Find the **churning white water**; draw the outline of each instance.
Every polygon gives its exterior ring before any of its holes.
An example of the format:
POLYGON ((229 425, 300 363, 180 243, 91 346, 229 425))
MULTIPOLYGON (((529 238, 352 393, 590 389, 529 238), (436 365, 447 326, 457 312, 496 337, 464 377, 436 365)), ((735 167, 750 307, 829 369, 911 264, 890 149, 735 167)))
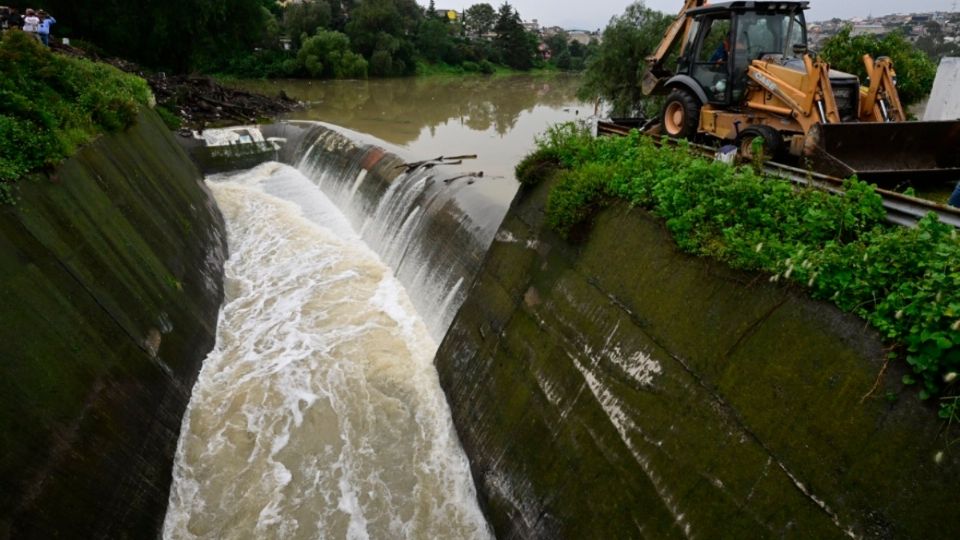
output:
POLYGON ((290 195, 308 182, 293 168, 269 163, 242 174, 214 179, 209 183, 226 219, 231 255, 226 268, 226 301, 221 313, 216 346, 204 364, 186 414, 176 456, 174 478, 164 529, 164 538, 490 538, 489 530, 478 508, 466 458, 460 448, 432 361, 436 346, 396 278, 357 237, 333 205, 316 189, 290 195), (297 204, 270 195, 285 189, 297 204))

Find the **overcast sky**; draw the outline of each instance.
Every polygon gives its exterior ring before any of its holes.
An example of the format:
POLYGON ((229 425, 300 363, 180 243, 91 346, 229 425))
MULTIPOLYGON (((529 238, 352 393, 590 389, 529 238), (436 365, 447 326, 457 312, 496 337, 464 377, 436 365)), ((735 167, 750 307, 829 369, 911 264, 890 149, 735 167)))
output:
MULTIPOLYGON (((612 16, 620 14, 632 2, 621 0, 513 0, 509 3, 520 13, 524 20, 537 19, 541 25, 590 30, 604 28, 612 16)), ((826 20, 834 17, 847 18, 927 11, 952 11, 956 0, 845 0, 841 2, 834 0, 810 0, 811 8, 807 13, 808 20, 826 20)), ((683 4, 683 0, 646 0, 647 5, 651 8, 670 13, 678 13, 683 4)), ((436 7, 461 10, 480 1, 446 0, 435 0, 436 7)), ((496 8, 503 4, 502 0, 485 0, 496 8)), ((424 5, 429 4, 429 0, 417 0, 424 5)), ((960 1, 955 3, 960 6, 960 1)))

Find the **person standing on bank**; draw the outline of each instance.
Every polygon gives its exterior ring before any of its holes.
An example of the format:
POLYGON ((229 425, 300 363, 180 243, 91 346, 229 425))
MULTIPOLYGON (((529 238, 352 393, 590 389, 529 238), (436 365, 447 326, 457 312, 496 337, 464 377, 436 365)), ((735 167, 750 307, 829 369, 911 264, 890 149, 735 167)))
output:
POLYGON ((948 202, 949 206, 960 208, 960 183, 958 183, 955 189, 948 202))
POLYGON ((39 37, 41 41, 45 46, 49 47, 49 43, 50 29, 51 25, 56 23, 55 18, 48 14, 43 10, 39 10, 39 21, 40 19, 38 30, 39 37))
POLYGON ((26 11, 26 16, 24 17, 22 30, 29 35, 33 36, 34 38, 39 39, 39 34, 38 36, 40 21, 33 9, 28 8, 26 11))

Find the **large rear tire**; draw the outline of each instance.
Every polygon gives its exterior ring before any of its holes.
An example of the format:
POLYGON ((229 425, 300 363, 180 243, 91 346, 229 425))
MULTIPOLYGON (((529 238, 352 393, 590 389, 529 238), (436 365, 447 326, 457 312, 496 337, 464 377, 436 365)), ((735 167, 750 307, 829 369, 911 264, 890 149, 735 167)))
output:
POLYGON ((667 97, 661 116, 661 124, 666 135, 676 138, 691 138, 698 133, 700 118, 701 104, 699 100, 688 91, 680 88, 674 88, 667 97))

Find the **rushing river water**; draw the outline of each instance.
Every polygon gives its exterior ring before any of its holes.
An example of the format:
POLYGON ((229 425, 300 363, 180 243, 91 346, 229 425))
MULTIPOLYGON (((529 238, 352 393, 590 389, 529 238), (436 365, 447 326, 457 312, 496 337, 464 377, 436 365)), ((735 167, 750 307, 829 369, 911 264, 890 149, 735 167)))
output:
MULTIPOLYGON (((241 173, 210 178, 208 182, 226 220, 231 255, 226 268, 226 301, 219 320, 217 345, 204 364, 183 424, 164 534, 166 538, 486 538, 491 534, 477 505, 473 483, 432 363, 437 344, 430 334, 441 335, 444 329, 429 329, 414 308, 405 287, 417 285, 417 294, 437 294, 434 305, 449 306, 449 292, 401 281, 381 259, 409 265, 409 257, 391 257, 373 251, 325 193, 336 171, 321 171, 306 156, 298 168, 271 162, 241 173)), ((324 97, 302 116, 359 129, 424 158, 468 152, 479 153, 490 180, 500 180, 490 196, 506 201, 516 188, 510 170, 549 123, 578 116, 571 80, 522 78, 480 79, 486 98, 479 96, 476 82, 443 80, 313 83, 285 90, 298 98, 298 88, 320 88, 324 97), (484 111, 476 119, 466 109, 484 111)), ((397 215, 397 228, 423 213, 418 205, 399 212, 377 212, 377 220, 397 215)), ((430 178, 408 174, 396 181, 425 190, 430 178)), ((412 248, 373 241, 379 251, 407 251, 412 248)), ((390 224, 371 224, 366 233, 390 224)), ((444 269, 424 268, 421 276, 444 269)))

